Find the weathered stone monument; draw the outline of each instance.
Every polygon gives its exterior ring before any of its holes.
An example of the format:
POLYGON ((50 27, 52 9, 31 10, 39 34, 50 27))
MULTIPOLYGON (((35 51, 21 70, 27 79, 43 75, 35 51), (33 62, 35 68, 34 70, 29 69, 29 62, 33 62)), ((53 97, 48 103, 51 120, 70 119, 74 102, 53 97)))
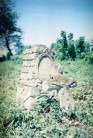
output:
POLYGON ((76 83, 74 80, 67 78, 63 75, 63 71, 61 65, 59 65, 55 62, 54 57, 54 52, 52 51, 44 45, 35 45, 30 49, 26 49, 23 60, 23 66, 22 68, 20 80, 19 87, 18 87, 16 99, 17 99, 17 103, 23 107, 28 109, 32 109, 36 103, 38 98, 42 92, 46 92, 49 94, 49 98, 50 96, 56 98, 60 101, 60 107, 65 107, 66 109, 71 108, 73 109, 74 107, 74 101, 73 97, 69 91, 68 90, 69 88, 74 86, 76 83))

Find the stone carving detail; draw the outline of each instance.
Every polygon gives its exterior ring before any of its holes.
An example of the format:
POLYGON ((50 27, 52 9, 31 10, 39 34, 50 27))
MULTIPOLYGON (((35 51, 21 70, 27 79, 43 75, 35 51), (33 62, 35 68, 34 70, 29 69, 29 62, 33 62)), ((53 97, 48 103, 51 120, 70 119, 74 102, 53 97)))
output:
POLYGON ((62 70, 61 65, 58 65, 54 60, 54 52, 53 52, 48 48, 44 45, 35 45, 30 49, 26 49, 23 60, 23 65, 21 73, 19 86, 17 92, 16 99, 18 104, 24 107, 24 108, 31 109, 33 108, 37 101, 37 99, 40 95, 40 93, 45 92, 47 91, 50 97, 53 97, 53 95, 56 99, 56 95, 60 102, 60 107, 65 107, 66 109, 71 108, 73 109, 74 107, 74 100, 71 94, 72 93, 69 93, 68 89, 73 86, 76 85, 76 82, 71 79, 64 77, 63 72, 63 68, 62 70))

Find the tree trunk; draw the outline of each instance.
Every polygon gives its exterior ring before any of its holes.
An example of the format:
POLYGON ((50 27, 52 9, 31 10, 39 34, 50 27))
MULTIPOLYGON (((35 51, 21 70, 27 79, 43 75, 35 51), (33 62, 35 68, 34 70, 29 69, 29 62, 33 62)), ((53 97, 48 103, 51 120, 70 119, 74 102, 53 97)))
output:
POLYGON ((5 38, 5 42, 7 50, 8 49, 10 56, 12 56, 13 55, 9 46, 9 40, 6 36, 5 38))

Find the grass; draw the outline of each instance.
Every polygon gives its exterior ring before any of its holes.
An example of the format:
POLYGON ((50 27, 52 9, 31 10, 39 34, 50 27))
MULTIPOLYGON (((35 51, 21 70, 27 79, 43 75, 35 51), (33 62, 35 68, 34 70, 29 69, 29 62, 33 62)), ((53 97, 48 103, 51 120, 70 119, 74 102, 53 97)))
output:
POLYGON ((38 104, 37 105, 33 110, 33 111, 22 110, 18 107, 15 104, 15 98, 21 70, 22 65, 22 61, 17 57, 15 57, 11 59, 11 60, 0 63, 0 138, 92 138, 93 136, 93 83, 93 65, 88 64, 88 63, 83 60, 69 61, 65 61, 61 62, 61 64, 64 69, 64 74, 67 76, 75 78, 77 81, 77 87, 71 90, 75 99, 78 102, 74 111, 69 111, 61 110, 59 107, 59 102, 55 100, 53 102, 49 103, 47 101, 47 97, 38 100, 38 104))

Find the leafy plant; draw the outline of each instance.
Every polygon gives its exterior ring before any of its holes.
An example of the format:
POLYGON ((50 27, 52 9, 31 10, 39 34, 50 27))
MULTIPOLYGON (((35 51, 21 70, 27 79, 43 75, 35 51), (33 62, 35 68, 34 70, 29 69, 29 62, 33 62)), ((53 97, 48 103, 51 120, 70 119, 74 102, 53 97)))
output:
POLYGON ((90 51, 90 53, 89 51, 85 57, 85 59, 89 64, 93 64, 93 51, 90 51))
POLYGON ((16 62, 18 57, 15 56, 14 59, 13 59, 0 63, 0 137, 3 138, 11 137, 20 138, 49 138, 47 137, 54 138, 92 138, 93 134, 93 92, 92 94, 93 88, 93 72, 92 70, 93 66, 82 60, 69 61, 71 60, 60 62, 64 68, 64 74, 67 76, 75 78, 77 82, 77 86, 75 89, 71 89, 70 93, 72 93, 74 97, 76 102, 76 106, 74 111, 69 110, 67 111, 63 109, 60 109, 59 103, 56 99, 51 99, 50 100, 48 96, 43 96, 40 98, 38 98, 38 102, 34 109, 29 111, 27 110, 22 109, 15 105, 15 99, 18 83, 22 65, 21 61, 20 63, 16 62))

